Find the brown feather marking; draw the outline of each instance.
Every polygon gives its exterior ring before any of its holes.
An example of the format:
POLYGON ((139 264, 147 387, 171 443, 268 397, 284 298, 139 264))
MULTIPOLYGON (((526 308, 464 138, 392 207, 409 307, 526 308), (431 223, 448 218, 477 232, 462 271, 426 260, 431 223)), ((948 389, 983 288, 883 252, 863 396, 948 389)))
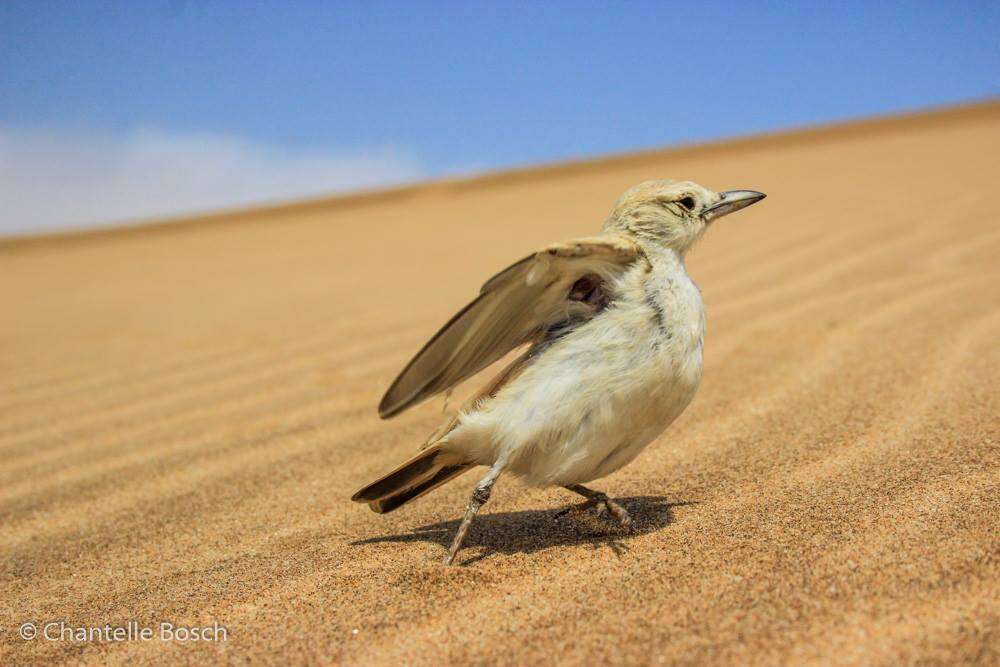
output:
POLYGON ((394 494, 369 502, 369 506, 374 512, 382 514, 390 512, 415 499, 431 491, 475 466, 465 464, 457 465, 446 466, 437 471, 434 476, 412 487, 405 488, 394 494))
POLYGON ((589 274, 578 279, 570 289, 567 298, 570 300, 586 303, 595 307, 595 310, 601 310, 607 306, 610 301, 610 296, 604 288, 604 281, 598 276, 594 274, 589 274))

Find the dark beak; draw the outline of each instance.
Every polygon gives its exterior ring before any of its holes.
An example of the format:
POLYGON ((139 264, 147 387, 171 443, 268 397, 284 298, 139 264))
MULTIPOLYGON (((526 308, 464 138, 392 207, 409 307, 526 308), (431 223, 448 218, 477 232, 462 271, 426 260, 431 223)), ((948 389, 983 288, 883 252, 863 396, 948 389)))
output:
POLYGON ((760 192, 749 190, 733 190, 720 193, 721 197, 720 201, 710 206, 703 211, 702 216, 706 222, 710 222, 714 220, 749 206, 765 198, 765 194, 760 192))

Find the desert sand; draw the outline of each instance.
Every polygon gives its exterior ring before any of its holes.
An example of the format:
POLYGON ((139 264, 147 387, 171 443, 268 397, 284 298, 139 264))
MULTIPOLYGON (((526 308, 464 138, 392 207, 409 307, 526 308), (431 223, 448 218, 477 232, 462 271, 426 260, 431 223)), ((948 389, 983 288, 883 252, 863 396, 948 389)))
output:
MULTIPOLYGON (((0 664, 71 662, 90 664, 323 662, 366 665, 464 663, 997 664, 1000 658, 1000 102, 934 112, 522 171, 125 229, 13 240, 0 244, 0 546, 0 664), (716 189, 753 188, 768 193, 767 201, 718 223, 688 258, 708 309, 706 367, 699 395, 680 419, 631 466, 593 485, 621 499, 639 523, 634 537, 587 517, 556 524, 554 514, 579 499, 564 491, 531 489, 501 478, 453 568, 438 564, 478 475, 470 474, 393 514, 380 517, 347 499, 356 488, 409 455, 444 418, 441 397, 385 422, 375 415, 379 397, 413 352, 498 269, 547 242, 595 233, 617 194, 637 181, 667 177, 693 179, 716 189), (23 641, 17 629, 25 621, 79 626, 225 626, 226 641, 23 641)), ((450 409, 476 387, 473 379, 451 399, 450 409)))

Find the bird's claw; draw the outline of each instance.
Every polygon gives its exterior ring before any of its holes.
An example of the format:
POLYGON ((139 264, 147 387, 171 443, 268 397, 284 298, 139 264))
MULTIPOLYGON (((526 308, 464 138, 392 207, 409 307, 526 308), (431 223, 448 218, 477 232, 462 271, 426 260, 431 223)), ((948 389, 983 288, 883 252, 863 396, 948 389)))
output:
POLYGON ((581 514, 594 506, 596 516, 602 519, 609 516, 614 518, 622 529, 631 534, 635 531, 635 522, 624 508, 613 500, 606 498, 592 498, 578 505, 571 506, 557 512, 554 518, 557 522, 569 514, 581 514))

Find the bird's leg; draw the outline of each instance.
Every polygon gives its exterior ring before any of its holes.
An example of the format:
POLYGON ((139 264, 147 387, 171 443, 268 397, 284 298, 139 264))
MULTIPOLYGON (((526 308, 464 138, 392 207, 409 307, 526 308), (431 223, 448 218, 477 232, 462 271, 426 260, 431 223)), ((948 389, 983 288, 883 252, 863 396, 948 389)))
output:
POLYGON ((586 502, 578 508, 569 508, 557 514, 557 518, 573 510, 581 510, 596 506, 599 515, 608 512, 616 519, 623 528, 630 532, 634 530, 634 522, 626 510, 619 504, 609 498, 605 493, 593 490, 578 484, 565 485, 564 488, 587 498, 586 502))
POLYGON ((473 491, 468 507, 451 545, 448 553, 443 560, 444 564, 451 565, 462 544, 473 519, 481 506, 487 502, 490 496, 493 485, 502 471, 504 462, 499 460, 490 470, 488 474, 479 482, 473 491))

